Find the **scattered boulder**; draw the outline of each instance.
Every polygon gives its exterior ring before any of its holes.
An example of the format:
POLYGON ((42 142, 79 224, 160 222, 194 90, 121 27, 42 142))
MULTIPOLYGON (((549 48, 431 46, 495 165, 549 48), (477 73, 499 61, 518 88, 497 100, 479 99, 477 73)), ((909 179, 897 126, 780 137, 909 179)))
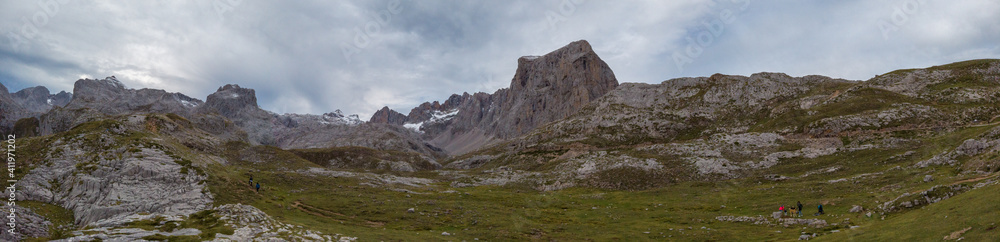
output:
POLYGON ((926 175, 923 179, 924 182, 930 182, 934 180, 932 175, 926 175))
POLYGON ((858 205, 854 205, 849 211, 851 213, 859 213, 863 211, 863 207, 858 205))
POLYGON ((829 224, 825 220, 819 219, 808 219, 788 218, 780 219, 780 223, 784 226, 788 227, 794 225, 807 225, 814 228, 822 228, 827 226, 829 224))
POLYGON ((972 227, 967 227, 967 228, 957 231, 953 232, 949 235, 944 237, 943 239, 946 240, 954 240, 962 238, 961 235, 968 231, 972 229, 972 227))

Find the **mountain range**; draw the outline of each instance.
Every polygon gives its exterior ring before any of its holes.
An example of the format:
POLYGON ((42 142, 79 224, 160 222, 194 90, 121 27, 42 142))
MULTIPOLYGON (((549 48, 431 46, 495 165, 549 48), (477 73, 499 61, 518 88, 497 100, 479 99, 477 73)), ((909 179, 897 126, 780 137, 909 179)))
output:
MULTIPOLYGON (((690 221, 666 220, 672 226, 694 223, 717 227, 735 223, 732 232, 766 226, 810 227, 811 238, 845 226, 886 226, 870 217, 902 216, 965 193, 996 188, 1000 159, 1000 59, 972 60, 919 69, 895 70, 864 81, 763 72, 746 76, 724 75, 669 79, 658 84, 620 83, 587 41, 580 40, 541 56, 521 56, 509 87, 491 93, 455 94, 442 101, 425 102, 404 114, 384 106, 366 121, 338 110, 323 114, 278 114, 259 108, 254 90, 231 84, 220 87, 203 100, 158 89, 129 89, 115 77, 76 80, 72 93, 51 94, 47 87, 33 87, 11 93, 0 83, 0 133, 16 134, 22 148, 18 201, 31 201, 18 209, 32 212, 22 218, 40 222, 22 227, 24 237, 2 237, 8 240, 29 238, 118 239, 149 239, 194 236, 201 239, 246 239, 331 240, 351 237, 333 233, 312 221, 342 221, 350 225, 336 228, 361 233, 355 226, 411 231, 458 228, 488 231, 505 225, 480 226, 463 216, 457 226, 442 209, 384 212, 383 207, 433 205, 436 201, 460 207, 435 196, 506 196, 481 191, 498 189, 500 194, 550 192, 557 197, 586 197, 579 191, 612 191, 616 196, 702 187, 683 194, 707 195, 712 191, 732 192, 732 197, 765 203, 768 208, 745 206, 737 210, 698 207, 690 221), (867 214, 865 222, 843 222, 829 216, 810 220, 768 219, 773 201, 753 194, 795 185, 829 186, 830 192, 810 191, 807 196, 826 200, 837 214, 867 214), (348 205, 317 200, 334 190, 359 196, 348 205), (265 194, 245 189, 247 175, 268 182, 265 194), (69 218, 57 221, 47 205, 67 211, 69 218), (425 200, 399 204, 412 196, 425 200), (433 217, 410 218, 414 213, 433 217), (351 206, 371 208, 352 211, 351 206), (205 220, 228 222, 206 224, 205 220)), ((483 232, 508 239, 573 237, 554 227, 535 231, 518 227, 519 234, 483 232)), ((550 201, 538 215, 527 215, 528 220, 542 219, 550 206, 578 207, 550 201)), ((598 203, 609 209, 628 200, 620 197, 598 203)), ((471 203, 490 212, 495 201, 471 203)), ((971 233, 990 236, 989 229, 971 233)), ((639 201, 656 197, 637 194, 639 201)))

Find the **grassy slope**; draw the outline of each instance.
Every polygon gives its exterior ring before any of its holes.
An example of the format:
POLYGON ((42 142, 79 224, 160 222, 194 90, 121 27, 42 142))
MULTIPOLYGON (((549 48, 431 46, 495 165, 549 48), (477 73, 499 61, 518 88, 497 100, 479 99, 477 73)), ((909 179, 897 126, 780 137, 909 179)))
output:
MULTIPOLYGON (((785 160, 765 173, 795 177, 811 171, 833 166, 846 167, 840 171, 777 182, 761 179, 761 173, 742 179, 719 182, 682 182, 654 189, 635 192, 580 188, 551 192, 540 192, 510 187, 450 188, 446 182, 423 187, 394 186, 416 192, 408 193, 367 186, 359 178, 339 178, 303 175, 288 171, 318 166, 287 151, 265 146, 253 147, 233 141, 226 145, 224 155, 232 162, 227 165, 210 165, 204 169, 209 178, 210 189, 216 196, 216 204, 238 203, 251 204, 281 221, 328 233, 383 240, 446 239, 564 239, 568 240, 657 239, 667 238, 689 240, 794 240, 802 232, 824 234, 833 229, 848 231, 843 225, 825 229, 770 227, 740 223, 718 222, 715 217, 725 215, 747 216, 768 215, 780 204, 790 205, 799 200, 807 205, 806 214, 815 212, 815 203, 825 203, 828 214, 820 217, 834 224, 851 217, 852 224, 862 226, 861 232, 832 234, 830 238, 880 239, 884 236, 892 236, 892 226, 919 223, 915 219, 949 213, 936 212, 958 206, 959 217, 951 216, 942 223, 962 224, 969 214, 984 213, 983 219, 996 218, 988 205, 995 200, 996 187, 979 190, 925 208, 890 216, 884 222, 846 212, 854 204, 869 206, 877 202, 891 199, 903 192, 926 189, 936 184, 946 184, 971 177, 955 175, 955 171, 946 167, 918 169, 890 170, 896 166, 906 166, 949 149, 992 128, 988 126, 956 130, 924 139, 920 144, 895 150, 866 150, 808 159, 785 160), (877 171, 885 173, 853 182, 827 183, 827 181, 877 171), (245 181, 251 172, 264 189, 259 193, 252 191, 245 181), (909 150, 916 150, 912 158, 892 160, 888 158, 909 150), (927 173, 939 178, 933 183, 923 183, 920 178, 927 173), (242 160, 242 156, 262 158, 263 163, 242 160), (961 206, 967 204, 982 204, 974 208, 961 206), (415 208, 416 213, 406 213, 407 208, 415 208), (440 232, 450 232, 453 236, 442 236, 440 232), (993 190, 992 196, 979 195, 993 190), (881 191, 885 187, 897 187, 888 191, 881 191), (454 189, 456 193, 441 193, 454 189)), ((937 238, 958 229, 951 226, 923 234, 915 234, 916 238, 937 238)), ((966 236, 988 235, 979 223, 966 236)), ((434 178, 434 173, 409 174, 434 178)))
MULTIPOLYGON (((792 240, 802 232, 823 234, 832 229, 846 229, 842 226, 825 229, 769 227, 742 223, 718 222, 715 217, 725 215, 747 216, 768 215, 781 204, 790 205, 799 200, 807 205, 806 214, 815 212, 815 203, 825 203, 828 214, 820 217, 834 224, 851 217, 853 224, 873 229, 902 219, 922 210, 890 216, 883 222, 846 212, 854 204, 869 206, 879 201, 887 201, 904 192, 926 189, 936 184, 946 184, 971 177, 955 176, 955 171, 946 167, 892 170, 896 166, 907 166, 949 149, 992 128, 985 126, 943 132, 924 139, 919 144, 894 150, 865 150, 809 159, 789 159, 760 174, 752 174, 749 178, 719 182, 688 181, 637 192, 580 188, 551 192, 541 192, 513 187, 452 188, 445 182, 425 187, 391 186, 414 191, 408 193, 364 185, 361 179, 302 175, 291 171, 318 166, 287 151, 267 146, 251 146, 238 142, 226 143, 222 153, 231 163, 204 167, 210 189, 216 196, 216 204, 238 203, 251 204, 281 221, 328 233, 387 240, 496 238, 517 240, 530 239, 594 240, 677 238, 688 240, 792 240), (832 166, 845 167, 840 171, 777 182, 762 179, 764 173, 795 177, 832 166), (883 174, 848 182, 828 183, 827 181, 878 171, 883 174), (264 187, 260 193, 253 191, 246 183, 250 173, 264 187), (908 159, 888 159, 909 150, 917 151, 908 159), (939 179, 933 183, 925 183, 919 178, 930 173, 939 179), (448 237, 442 236, 441 231, 455 234, 448 237), (263 162, 246 161, 246 156, 263 162), (406 213, 408 208, 415 208, 416 213, 406 213), (441 193, 454 189, 456 193, 441 193), (884 192, 884 187, 895 187, 884 192)), ((195 157, 188 150, 166 141, 161 142, 183 157, 195 157)), ((977 203, 989 203, 990 197, 970 196, 977 203)), ((434 172, 402 174, 436 178, 434 172)), ((25 143, 27 148, 35 141, 45 141, 45 136, 25 143)))
POLYGON ((953 232, 968 228, 972 228, 962 235, 966 241, 995 241, 1000 238, 1000 229, 996 229, 1000 220, 1000 191, 1000 186, 994 185, 971 191, 943 201, 876 223, 843 233, 832 235, 826 238, 832 241, 903 241, 924 240, 928 241, 937 240, 949 235, 953 232))
MULTIPOLYGON (((271 164, 234 163, 230 166, 210 168, 212 191, 221 191, 217 203, 248 203, 283 221, 333 234, 337 233, 369 239, 393 240, 498 238, 503 239, 552 239, 587 240, 679 238, 686 240, 793 240, 802 232, 825 234, 834 229, 847 230, 844 224, 826 229, 770 227, 740 223, 718 222, 714 217, 725 215, 747 216, 768 215, 781 204, 790 205, 800 200, 807 205, 806 214, 815 213, 815 204, 824 203, 828 214, 818 217, 832 223, 840 223, 848 217, 854 225, 867 227, 881 225, 881 221, 846 212, 854 204, 870 207, 878 201, 887 201, 906 191, 917 191, 971 177, 955 175, 954 171, 945 167, 917 169, 890 169, 896 166, 907 166, 947 149, 951 149, 965 139, 974 137, 992 127, 977 127, 948 132, 925 139, 920 144, 895 150, 865 150, 809 159, 784 160, 766 173, 795 177, 811 171, 834 166, 845 167, 840 171, 777 182, 760 179, 758 174, 750 178, 720 182, 684 182, 649 190, 634 192, 580 188, 551 192, 540 192, 510 187, 451 188, 445 183, 424 187, 396 187, 416 192, 408 193, 361 185, 362 181, 355 178, 316 177, 284 172, 273 172, 272 166, 313 166, 309 162, 285 155, 275 155, 287 160, 273 160, 271 164), (254 192, 245 184, 249 171, 265 186, 261 193, 254 192), (827 181, 877 171, 882 174, 847 182, 831 183, 827 181), (910 159, 888 159, 909 150, 917 151, 910 159), (939 179, 933 183, 923 183, 921 177, 930 173, 939 179), (418 213, 406 213, 407 208, 415 208, 418 213), (441 231, 455 234, 449 237, 442 236, 441 231), (456 193, 441 193, 452 189, 456 193)), ((904 213, 890 216, 887 221, 903 217, 904 213)))

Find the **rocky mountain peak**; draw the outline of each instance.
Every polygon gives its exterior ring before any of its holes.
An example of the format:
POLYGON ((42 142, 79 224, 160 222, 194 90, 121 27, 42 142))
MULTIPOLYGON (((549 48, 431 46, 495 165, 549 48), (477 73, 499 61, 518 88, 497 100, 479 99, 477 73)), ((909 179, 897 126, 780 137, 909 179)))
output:
POLYGON ((38 101, 45 102, 50 94, 50 91, 46 87, 42 86, 32 87, 23 89, 17 92, 12 94, 13 97, 18 98, 30 100, 34 100, 38 101))
POLYGON ((218 88, 216 92, 208 96, 202 109, 209 111, 213 111, 227 117, 235 117, 235 115, 243 110, 248 109, 263 111, 259 109, 254 89, 243 88, 235 84, 228 84, 219 88, 218 88))
POLYGON ((504 93, 502 112, 492 133, 502 138, 514 137, 525 133, 542 124, 564 118, 576 112, 585 105, 616 88, 619 84, 611 69, 593 50, 587 41, 579 40, 540 57, 523 57, 519 59, 519 64, 511 83, 509 92, 504 93))
POLYGON ((407 116, 393 110, 386 106, 385 106, 374 114, 369 121, 373 123, 380 123, 402 125, 408 120, 407 116))
POLYGON ((88 103, 103 102, 111 100, 115 98, 127 90, 125 86, 113 76, 102 79, 80 79, 75 82, 73 91, 74 95, 72 102, 74 106, 84 106, 88 103))
POLYGON ((69 93, 62 91, 57 94, 51 94, 47 88, 43 86, 32 87, 23 89, 22 90, 12 94, 11 97, 23 107, 29 111, 35 113, 43 113, 56 106, 61 107, 66 105, 73 96, 69 93))

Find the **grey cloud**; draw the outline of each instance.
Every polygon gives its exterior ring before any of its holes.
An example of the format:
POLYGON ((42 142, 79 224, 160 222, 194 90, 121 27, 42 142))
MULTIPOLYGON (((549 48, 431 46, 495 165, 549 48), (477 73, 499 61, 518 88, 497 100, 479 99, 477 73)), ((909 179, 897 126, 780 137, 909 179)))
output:
POLYGON ((676 77, 710 75, 714 73, 747 74, 763 71, 787 72, 792 75, 818 74, 861 80, 895 69, 927 66, 975 58, 996 58, 1000 53, 994 41, 1000 37, 1000 4, 992 1, 922 2, 919 11, 906 15, 907 21, 884 38, 877 24, 891 18, 895 9, 909 0, 877 2, 871 1, 751 1, 746 10, 735 11, 732 22, 681 71, 677 69, 673 57, 688 46, 687 38, 695 38, 706 29, 703 23, 717 20, 720 13, 739 5, 733 1, 606 1, 584 0, 528 1, 399 1, 398 13, 390 13, 389 1, 303 1, 283 2, 246 0, 233 5, 222 1, 114 2, 71 1, 60 9, 28 44, 15 50, 4 34, 19 31, 23 18, 43 10, 34 2, 4 2, 0 10, 0 81, 22 87, 44 85, 55 91, 72 89, 72 82, 81 76, 98 77, 116 75, 130 87, 164 89, 202 99, 227 82, 256 89, 261 106, 274 112, 323 113, 339 109, 365 117, 386 104, 402 113, 424 101, 442 100, 452 93, 491 91, 508 86, 519 56, 544 54, 574 40, 588 39, 597 52, 613 68, 620 81, 653 83, 676 77))

